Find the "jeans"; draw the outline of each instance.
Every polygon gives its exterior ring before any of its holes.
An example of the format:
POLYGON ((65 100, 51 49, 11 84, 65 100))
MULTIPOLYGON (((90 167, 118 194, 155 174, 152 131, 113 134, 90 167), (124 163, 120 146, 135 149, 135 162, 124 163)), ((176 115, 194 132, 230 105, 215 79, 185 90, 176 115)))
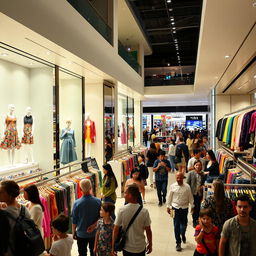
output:
POLYGON ((175 169, 176 165, 174 161, 175 157, 176 156, 170 155, 169 155, 169 160, 171 165, 171 169, 174 171, 176 168, 175 169))
POLYGON ((169 180, 156 180, 156 184, 157 192, 159 203, 166 202, 167 187, 168 181, 169 180))
POLYGON ((95 237, 89 238, 81 238, 77 237, 77 241, 78 249, 79 256, 87 256, 87 247, 89 242, 90 256, 95 256, 94 252, 93 251, 94 247, 95 237))
POLYGON ((174 230, 176 242, 178 244, 182 243, 181 242, 181 235, 185 235, 186 230, 187 226, 188 219, 187 218, 188 212, 188 208, 184 209, 179 208, 181 209, 172 208, 175 210, 174 225, 174 230))
POLYGON ((200 208, 201 206, 202 196, 201 196, 197 194, 198 195, 193 195, 194 199, 194 212, 192 216, 193 218, 193 225, 197 223, 199 216, 200 208))
POLYGON ((133 253, 123 250, 123 256, 145 256, 145 249, 143 252, 137 253, 133 253))

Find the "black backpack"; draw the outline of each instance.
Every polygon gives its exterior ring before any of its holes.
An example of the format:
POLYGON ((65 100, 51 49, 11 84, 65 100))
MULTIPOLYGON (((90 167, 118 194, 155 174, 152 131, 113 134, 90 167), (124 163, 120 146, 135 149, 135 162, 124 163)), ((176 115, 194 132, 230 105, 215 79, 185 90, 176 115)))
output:
POLYGON ((10 219, 11 218, 16 222, 14 228, 13 232, 14 236, 14 248, 10 248, 14 256, 19 255, 33 256, 37 256, 43 253, 45 249, 43 239, 39 230, 32 219, 26 217, 25 214, 25 207, 21 206, 20 214, 17 219, 10 214, 8 214, 10 219))

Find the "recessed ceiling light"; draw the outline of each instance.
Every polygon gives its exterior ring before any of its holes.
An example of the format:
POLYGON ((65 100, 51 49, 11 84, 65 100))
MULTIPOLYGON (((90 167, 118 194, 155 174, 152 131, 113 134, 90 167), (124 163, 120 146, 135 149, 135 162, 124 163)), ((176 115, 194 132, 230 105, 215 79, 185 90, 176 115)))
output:
POLYGON ((218 76, 215 76, 215 79, 218 79, 218 76))
POLYGON ((176 34, 176 31, 174 29, 173 33, 176 34))
POLYGON ((227 59, 231 56, 228 55, 226 55, 225 58, 227 59))
POLYGON ((6 53, 1 53, 1 56, 5 57, 9 55, 6 53))
POLYGON ((175 25, 175 22, 170 23, 173 25, 175 25))
POLYGON ((256 79, 256 75, 254 75, 254 79, 256 79))
POLYGON ((170 66, 170 63, 167 63, 167 66, 170 66))
POLYGON ((174 30, 176 30, 176 27, 171 28, 174 30))
POLYGON ((169 11, 172 12, 174 10, 171 8, 169 8, 169 11))
POLYGON ((174 18, 171 18, 172 23, 174 20, 174 18))
POLYGON ((167 0, 167 3, 171 3, 171 0, 167 0))

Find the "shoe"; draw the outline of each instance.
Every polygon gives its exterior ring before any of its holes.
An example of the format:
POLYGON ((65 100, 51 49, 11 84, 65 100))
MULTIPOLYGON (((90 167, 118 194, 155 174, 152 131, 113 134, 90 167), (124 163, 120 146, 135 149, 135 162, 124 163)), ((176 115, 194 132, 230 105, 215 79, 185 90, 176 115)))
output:
POLYGON ((165 205, 166 201, 166 198, 163 198, 163 202, 165 205))
POLYGON ((143 200, 143 204, 146 204, 146 202, 147 201, 143 200))
POLYGON ((153 188, 153 184, 150 184, 150 187, 153 188))
POLYGON ((159 202, 158 205, 160 208, 162 206, 162 202, 159 202))
POLYGON ((178 243, 176 246, 176 251, 181 251, 182 250, 181 246, 182 245, 178 243))
POLYGON ((186 241, 186 236, 184 235, 182 235, 182 241, 185 245, 186 241))

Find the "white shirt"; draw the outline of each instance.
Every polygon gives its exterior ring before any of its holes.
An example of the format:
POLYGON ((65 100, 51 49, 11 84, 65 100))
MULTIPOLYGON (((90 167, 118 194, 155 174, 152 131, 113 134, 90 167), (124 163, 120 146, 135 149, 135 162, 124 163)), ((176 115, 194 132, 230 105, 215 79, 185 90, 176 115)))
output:
POLYGON ((183 183, 183 185, 179 186, 177 182, 175 182, 170 186, 170 190, 167 199, 167 207, 169 208, 173 207, 178 209, 180 208, 185 209, 189 207, 189 203, 192 209, 194 206, 194 201, 190 186, 186 183, 183 183))
POLYGON ((169 145, 169 150, 168 154, 174 156, 175 156, 176 146, 175 146, 172 144, 169 145))
POLYGON ((41 205, 37 204, 35 205, 33 205, 29 210, 31 217, 31 218, 35 223, 40 231, 42 237, 44 237, 44 235, 42 227, 43 211, 41 205))
MULTIPOLYGON (((139 253, 145 250, 146 248, 146 244, 144 232, 145 231, 145 227, 149 227, 151 223, 151 221, 148 210, 144 208, 142 208, 142 209, 131 226, 130 227, 127 234, 127 238, 124 249, 125 250, 132 253, 139 253)), ((139 204, 132 204, 130 203, 120 208, 118 213, 114 224, 118 226, 122 226, 123 229, 126 229, 131 219, 140 206, 139 204)))
MULTIPOLYGON (((199 160, 194 157, 193 157, 189 159, 187 168, 189 169, 195 166, 194 165, 194 164, 196 160, 199 160)), ((198 159, 201 161, 202 165, 202 171, 204 171, 205 164, 205 160, 202 158, 198 159)))
POLYGON ((54 255, 55 256, 71 256, 71 251, 73 243, 73 239, 72 235, 67 235, 69 236, 63 239, 57 240, 59 241, 54 241, 50 250, 50 254, 54 255))

